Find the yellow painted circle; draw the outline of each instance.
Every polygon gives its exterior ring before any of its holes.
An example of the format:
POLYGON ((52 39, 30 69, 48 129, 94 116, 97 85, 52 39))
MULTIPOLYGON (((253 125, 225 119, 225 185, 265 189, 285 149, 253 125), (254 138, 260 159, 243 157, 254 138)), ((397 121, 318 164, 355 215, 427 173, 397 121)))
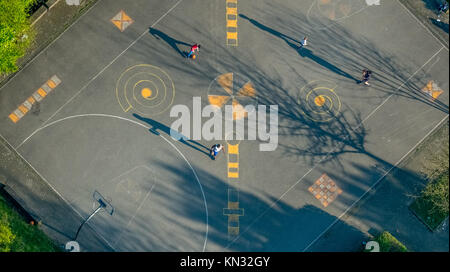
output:
POLYGON ((147 88, 143 88, 141 91, 141 93, 142 97, 147 98, 151 96, 152 94, 152 93, 151 89, 147 88))
POLYGON ((334 90, 336 84, 330 81, 326 80, 316 80, 309 83, 300 90, 300 94, 297 102, 301 105, 305 104, 305 109, 302 110, 306 117, 314 121, 319 122, 327 122, 331 120, 337 116, 340 112, 341 108, 341 102, 339 97, 334 90))
POLYGON ((324 105, 325 103, 325 98, 321 95, 317 96, 314 100, 314 103, 318 106, 320 107, 324 105))

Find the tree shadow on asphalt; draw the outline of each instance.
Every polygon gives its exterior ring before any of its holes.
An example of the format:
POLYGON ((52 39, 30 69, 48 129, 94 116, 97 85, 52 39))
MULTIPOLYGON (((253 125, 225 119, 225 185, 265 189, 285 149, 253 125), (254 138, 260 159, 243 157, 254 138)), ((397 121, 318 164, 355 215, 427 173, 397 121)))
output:
POLYGON ((426 8, 427 8, 432 11, 437 15, 438 15, 438 10, 441 4, 442 4, 447 0, 438 1, 440 0, 422 0, 424 3, 426 8))
POLYGON ((179 45, 184 45, 190 47, 191 45, 182 41, 177 40, 171 37, 163 32, 158 30, 154 28, 149 28, 149 33, 155 37, 157 39, 162 39, 176 51, 183 57, 187 57, 187 55, 185 51, 181 51, 178 46, 179 45))
POLYGON ((428 19, 437 27, 441 29, 447 33, 448 35, 449 31, 449 24, 447 23, 445 23, 441 21, 437 21, 436 19, 432 18, 428 19))
POLYGON ((139 120, 143 121, 150 125, 152 127, 148 130, 152 133, 159 136, 160 135, 159 131, 163 132, 174 139, 187 146, 204 154, 209 156, 210 157, 209 149, 210 151, 210 149, 196 141, 188 139, 189 138, 185 136, 177 131, 174 130, 169 127, 158 122, 152 119, 143 117, 135 113, 131 114, 139 120))
MULTIPOLYGON (((328 225, 341 221, 334 216, 322 209, 306 202, 298 209, 268 194, 257 195, 260 192, 239 192, 239 207, 244 209, 244 216, 239 217, 240 236, 228 235, 228 218, 223 213, 223 209, 228 207, 228 190, 238 190, 238 188, 228 183, 222 178, 202 170, 196 170, 201 182, 203 191, 206 197, 208 214, 208 230, 206 251, 216 250, 247 251, 297 251, 305 249, 328 225), (308 224, 304 222, 316 222, 316 224, 308 224)), ((127 244, 119 247, 132 248, 136 245, 144 246, 147 250, 158 249, 157 251, 180 251, 179 245, 184 251, 202 251, 203 241, 199 239, 206 234, 205 207, 198 187, 192 186, 176 191, 158 190, 161 203, 152 203, 152 205, 163 206, 170 202, 170 213, 161 214, 150 220, 136 217, 135 222, 139 229, 146 230, 147 236, 140 236, 132 233, 122 242, 127 244), (189 237, 180 237, 179 233, 166 230, 158 233, 154 232, 153 224, 165 226, 181 226, 193 234, 189 237), (193 245, 192 237, 198 237, 197 243, 193 245), (175 245, 168 241, 180 241, 175 245)), ((327 245, 318 250, 326 251, 338 251, 343 248, 355 251, 360 250, 361 242, 367 240, 367 236, 356 228, 342 222, 345 226, 345 232, 347 236, 347 245, 333 245, 335 250, 331 250, 327 245)), ((161 161, 153 165, 155 165, 177 175, 179 180, 174 182, 181 185, 183 180, 194 178, 190 168, 172 165, 161 161)), ((330 240, 337 239, 332 236, 330 240)), ((104 228, 100 224, 98 228, 104 228)), ((119 228, 124 226, 114 226, 119 228)))
POLYGON ((276 5, 272 3, 267 3, 268 7, 260 7, 260 14, 267 14, 266 10, 271 10, 270 16, 276 24, 273 26, 290 33, 294 33, 301 29, 308 32, 313 32, 315 35, 310 37, 310 47, 314 49, 314 54, 328 61, 333 60, 333 65, 348 74, 361 73, 362 69, 367 68, 373 71, 372 82, 370 89, 375 90, 381 93, 385 93, 385 97, 392 95, 415 100, 433 107, 445 113, 449 113, 448 105, 438 100, 434 100, 422 90, 433 76, 423 68, 417 71, 417 64, 414 64, 413 59, 400 59, 394 55, 383 50, 374 45, 370 40, 361 36, 356 36, 343 27, 339 26, 332 21, 329 22, 333 26, 327 27, 327 24, 312 21, 282 5, 276 5), (319 31, 315 31, 313 25, 317 25, 324 30, 319 31))
POLYGON ((239 16, 247 20, 260 29, 278 37, 282 39, 301 56, 308 58, 315 62, 321 66, 337 74, 348 78, 357 82, 359 81, 349 74, 343 71, 334 65, 322 58, 313 54, 312 51, 304 47, 302 48, 290 41, 295 41, 298 45, 300 42, 294 39, 271 28, 261 23, 242 14, 239 14, 239 16))
MULTIPOLYGON (((220 44, 214 44, 221 55, 212 61, 204 61, 194 69, 189 66, 171 62, 162 58, 158 60, 168 69, 183 73, 189 78, 213 79, 224 72, 237 71, 248 78, 258 91, 258 104, 279 105, 280 135, 291 136, 291 141, 285 140, 280 144, 286 155, 304 159, 312 165, 319 161, 324 162, 332 160, 339 162, 340 155, 347 153, 362 153, 378 161, 383 161, 366 150, 365 144, 368 132, 363 123, 365 116, 353 109, 350 104, 343 103, 341 113, 324 112, 334 117, 331 121, 313 120, 309 117, 315 113, 308 111, 304 100, 299 99, 299 87, 295 90, 287 85, 305 86, 310 82, 301 75, 301 62, 280 56, 279 61, 284 63, 291 73, 288 79, 269 66, 263 70, 256 67, 249 57, 235 55, 220 44)), ((415 71, 417 65, 409 59, 400 59, 379 48, 366 38, 354 34, 336 24, 330 27, 321 21, 320 26, 323 30, 315 32, 313 42, 309 45, 314 52, 315 63, 322 64, 332 67, 331 71, 341 77, 344 85, 354 84, 356 89, 361 89, 360 93, 356 92, 351 95, 369 101, 375 99, 381 101, 394 97, 403 97, 426 104, 448 114, 448 106, 438 100, 430 100, 430 96, 421 90, 432 76, 426 71, 415 71), (374 72, 370 87, 356 85, 353 74, 360 76, 362 68, 368 68, 374 72)), ((244 15, 241 16, 257 27, 278 37, 298 52, 295 40, 273 29, 284 29, 286 33, 296 33, 299 29, 310 30, 313 23, 303 15, 295 13, 282 5, 267 4, 259 9, 261 14, 267 14, 267 10, 271 10, 270 16, 275 24, 270 28, 244 15)), ((308 65, 307 69, 334 80, 321 65, 308 65)), ((276 39, 273 43, 267 43, 265 50, 277 53, 280 46, 276 39)), ((194 24, 193 29, 199 33, 206 33, 194 24)), ((205 34, 199 38, 206 38, 205 34)))

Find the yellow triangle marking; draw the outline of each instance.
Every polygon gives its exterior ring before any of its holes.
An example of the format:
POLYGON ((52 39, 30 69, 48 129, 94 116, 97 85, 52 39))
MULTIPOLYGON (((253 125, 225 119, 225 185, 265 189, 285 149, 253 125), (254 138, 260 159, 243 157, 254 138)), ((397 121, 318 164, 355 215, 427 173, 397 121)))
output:
POLYGON ((208 99, 210 104, 213 105, 218 106, 220 108, 231 98, 228 96, 210 95, 209 94, 208 99))
POLYGON ((253 84, 250 82, 248 82, 239 90, 238 95, 239 96, 255 97, 256 95, 256 90, 254 88, 253 84))
POLYGON ((112 23, 121 30, 122 30, 122 22, 118 20, 112 20, 112 23))
POLYGON ((233 82, 233 73, 226 73, 228 74, 223 74, 218 77, 217 80, 217 81, 221 87, 225 89, 225 91, 231 95, 232 94, 233 82))
POLYGON ((122 15, 122 19, 120 20, 125 21, 132 21, 132 19, 123 11, 121 11, 122 15))
POLYGON ((431 95, 433 98, 433 99, 437 99, 443 92, 442 90, 438 91, 433 91, 431 95))

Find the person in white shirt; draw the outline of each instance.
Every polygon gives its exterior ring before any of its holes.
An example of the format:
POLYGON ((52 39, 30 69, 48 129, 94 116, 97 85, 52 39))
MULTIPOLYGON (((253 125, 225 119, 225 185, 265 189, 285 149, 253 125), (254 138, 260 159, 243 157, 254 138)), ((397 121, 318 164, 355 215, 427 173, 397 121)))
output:
POLYGON ((305 46, 307 45, 307 37, 303 37, 305 38, 300 42, 300 46, 299 49, 300 49, 305 46))
POLYGON ((210 150, 210 154, 213 160, 217 156, 219 152, 223 150, 224 153, 225 151, 225 149, 223 145, 219 144, 216 144, 212 146, 210 150))

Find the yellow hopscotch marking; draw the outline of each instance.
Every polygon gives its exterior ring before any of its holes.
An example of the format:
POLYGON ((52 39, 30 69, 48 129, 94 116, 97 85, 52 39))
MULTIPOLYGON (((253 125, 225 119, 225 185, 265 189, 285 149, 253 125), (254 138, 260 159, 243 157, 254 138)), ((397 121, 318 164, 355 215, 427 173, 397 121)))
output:
MULTIPOLYGON (((239 234, 239 217, 244 215, 244 209, 239 207, 239 191, 236 189, 228 189, 228 207, 223 209, 223 214, 228 217, 228 235, 232 235, 235 236, 239 234)), ((228 178, 235 179, 236 182, 239 177, 239 144, 231 144, 227 142, 227 148, 228 152, 227 157, 227 168, 228 178)))
POLYGON ((20 105, 8 116, 13 123, 17 123, 25 114, 31 110, 33 104, 40 101, 45 97, 55 88, 61 83, 61 80, 55 75, 54 75, 36 91, 29 97, 20 105))
POLYGON ((227 40, 227 45, 232 46, 238 46, 238 42, 237 27, 238 29, 237 20, 237 0, 226 0, 226 18, 227 40))
POLYGON ((228 234, 231 235, 238 235, 239 233, 239 217, 244 215, 244 210, 243 208, 239 208, 239 191, 235 189, 229 189, 228 192, 228 207, 223 209, 223 214, 228 217, 228 234))

